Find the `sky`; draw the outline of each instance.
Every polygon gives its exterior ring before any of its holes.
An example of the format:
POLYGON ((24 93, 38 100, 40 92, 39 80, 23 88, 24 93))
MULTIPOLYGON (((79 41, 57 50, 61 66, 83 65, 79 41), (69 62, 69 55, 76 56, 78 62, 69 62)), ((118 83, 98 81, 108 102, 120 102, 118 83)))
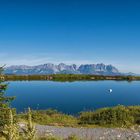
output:
POLYGON ((68 64, 83 64, 100 63, 111 64, 117 67, 122 72, 129 72, 140 73, 140 4, 140 0, 11 0, 0 0, 0 64, 13 65, 35 65, 47 63, 55 63, 57 64, 61 62, 68 64))

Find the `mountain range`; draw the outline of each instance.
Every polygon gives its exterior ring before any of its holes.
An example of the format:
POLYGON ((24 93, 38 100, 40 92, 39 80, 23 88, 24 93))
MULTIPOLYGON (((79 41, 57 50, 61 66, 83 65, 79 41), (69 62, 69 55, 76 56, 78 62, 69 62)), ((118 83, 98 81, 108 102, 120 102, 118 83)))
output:
POLYGON ((56 74, 84 74, 101 75, 121 75, 121 74, 117 68, 111 65, 106 65, 102 63, 100 64, 83 64, 79 65, 79 66, 75 64, 69 65, 62 63, 58 64, 58 65, 51 63, 47 63, 45 64, 33 66, 21 65, 16 65, 10 66, 5 68, 5 74, 25 75, 39 75, 56 74))

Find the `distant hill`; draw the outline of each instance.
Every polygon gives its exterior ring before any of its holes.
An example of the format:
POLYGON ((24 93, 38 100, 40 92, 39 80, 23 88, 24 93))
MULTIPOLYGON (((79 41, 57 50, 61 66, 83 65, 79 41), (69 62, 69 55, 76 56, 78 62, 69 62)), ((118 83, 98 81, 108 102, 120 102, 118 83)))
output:
POLYGON ((58 64, 58 65, 50 63, 46 63, 48 64, 44 64, 35 66, 19 65, 15 65, 11 66, 5 68, 5 74, 9 74, 24 75, 39 75, 56 74, 84 74, 101 75, 121 75, 121 74, 117 68, 111 65, 106 65, 102 63, 100 64, 82 64, 79 66, 75 64, 69 65, 62 63, 58 64))

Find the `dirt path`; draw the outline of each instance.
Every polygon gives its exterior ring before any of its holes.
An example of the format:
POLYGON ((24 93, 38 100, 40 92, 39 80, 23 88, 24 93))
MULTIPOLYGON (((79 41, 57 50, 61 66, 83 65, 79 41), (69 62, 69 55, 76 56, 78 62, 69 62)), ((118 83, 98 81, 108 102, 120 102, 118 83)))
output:
POLYGON ((72 134, 76 135, 84 140, 140 140, 140 132, 138 132, 126 129, 104 128, 78 128, 64 127, 60 128, 53 126, 36 125, 36 127, 38 135, 42 136, 47 135, 53 135, 59 137, 65 138, 72 134))

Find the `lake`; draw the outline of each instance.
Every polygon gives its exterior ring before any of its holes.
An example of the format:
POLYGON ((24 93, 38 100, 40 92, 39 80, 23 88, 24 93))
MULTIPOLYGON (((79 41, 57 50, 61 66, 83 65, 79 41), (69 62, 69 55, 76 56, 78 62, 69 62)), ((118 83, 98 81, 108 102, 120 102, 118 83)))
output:
POLYGON ((16 99, 12 102, 11 106, 17 109, 17 111, 23 111, 29 107, 33 109, 46 109, 51 108, 56 109, 59 111, 70 114, 75 114, 81 111, 91 110, 104 107, 110 107, 115 106, 120 104, 123 105, 139 105, 140 103, 140 81, 126 82, 128 81, 84 81, 68 82, 64 82, 42 81, 15 81, 13 82, 9 82, 9 86, 6 92, 6 95, 11 96, 16 96, 16 99), (111 93, 109 93, 108 89, 112 89, 114 91, 111 93))

